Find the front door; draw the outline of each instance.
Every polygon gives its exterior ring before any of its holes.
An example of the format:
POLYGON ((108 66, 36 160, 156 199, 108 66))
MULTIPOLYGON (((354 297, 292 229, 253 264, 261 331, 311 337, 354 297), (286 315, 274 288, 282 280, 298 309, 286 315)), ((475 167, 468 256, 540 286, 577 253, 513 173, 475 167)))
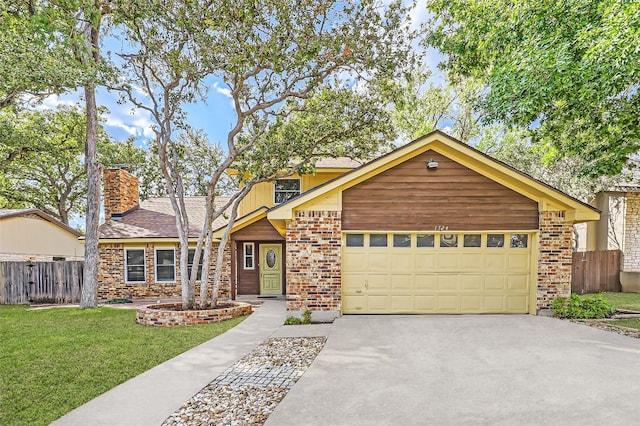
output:
POLYGON ((260 295, 278 295, 282 294, 282 273, 283 269, 282 262, 282 246, 278 244, 260 244, 259 248, 260 254, 260 295))

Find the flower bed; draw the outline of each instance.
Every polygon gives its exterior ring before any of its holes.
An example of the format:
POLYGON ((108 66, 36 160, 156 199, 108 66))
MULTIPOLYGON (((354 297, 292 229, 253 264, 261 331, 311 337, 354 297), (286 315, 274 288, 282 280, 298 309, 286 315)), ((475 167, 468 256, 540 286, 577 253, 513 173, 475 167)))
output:
POLYGON ((154 304, 138 308, 136 311, 136 323, 149 326, 177 326, 200 325, 223 321, 229 319, 235 318, 252 313, 252 305, 247 303, 237 302, 224 302, 224 307, 214 309, 196 310, 181 310, 181 303, 170 303, 154 304))

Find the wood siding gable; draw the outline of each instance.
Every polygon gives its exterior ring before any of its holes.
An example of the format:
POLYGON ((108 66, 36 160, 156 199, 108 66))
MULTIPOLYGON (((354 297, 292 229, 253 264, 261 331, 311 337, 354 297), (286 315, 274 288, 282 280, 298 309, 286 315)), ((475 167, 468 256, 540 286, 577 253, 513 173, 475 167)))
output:
POLYGON ((433 150, 426 151, 344 191, 342 195, 342 230, 396 230, 400 231, 441 230, 479 231, 486 230, 538 230, 538 203, 468 168, 433 150), (429 169, 425 166, 430 159, 439 163, 437 168, 429 169))

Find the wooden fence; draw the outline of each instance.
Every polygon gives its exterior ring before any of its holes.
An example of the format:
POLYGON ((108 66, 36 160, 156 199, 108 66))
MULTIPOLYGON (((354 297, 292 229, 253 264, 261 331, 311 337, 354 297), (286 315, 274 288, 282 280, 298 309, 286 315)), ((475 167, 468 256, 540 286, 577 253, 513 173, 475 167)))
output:
POLYGON ((6 261, 8 262, 0 262, 0 304, 54 303, 78 303, 80 300, 83 277, 84 261, 25 262, 6 261))
POLYGON ((582 294, 587 293, 594 293, 606 291, 617 292, 621 291, 620 278, 620 258, 621 254, 620 250, 608 250, 604 251, 573 252, 572 260, 572 278, 571 289, 572 293, 582 294))

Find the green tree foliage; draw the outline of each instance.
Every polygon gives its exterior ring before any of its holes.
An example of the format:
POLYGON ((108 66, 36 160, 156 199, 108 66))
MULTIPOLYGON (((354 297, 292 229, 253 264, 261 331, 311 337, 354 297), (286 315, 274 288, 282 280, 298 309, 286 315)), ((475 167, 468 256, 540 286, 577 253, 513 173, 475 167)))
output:
POLYGON ((497 125, 484 128, 476 146, 480 150, 530 176, 585 202, 591 201, 596 193, 607 188, 623 178, 619 176, 611 177, 604 176, 592 178, 580 174, 584 168, 583 159, 578 156, 558 156, 552 142, 542 143, 544 142, 533 143, 526 129, 511 129, 497 125))
POLYGON ((559 156, 578 156, 582 159, 580 173, 591 176, 619 174, 631 154, 637 151, 640 145, 640 94, 638 90, 640 79, 640 31, 640 2, 629 1, 579 0, 562 2, 554 1, 526 0, 516 2, 503 0, 430 0, 427 6, 435 15, 426 40, 449 57, 444 65, 452 76, 472 76, 486 83, 490 89, 477 98, 477 104, 487 115, 487 119, 517 126, 531 127, 534 141, 551 142, 559 156))
MULTIPOLYGON (((153 0, 122 1, 121 26, 131 51, 112 55, 127 76, 126 97, 138 107, 149 112, 154 119, 159 162, 174 209, 182 247, 181 262, 187 262, 188 217, 183 200, 185 193, 174 132, 184 125, 184 105, 205 96, 213 79, 227 89, 236 116, 225 141, 225 155, 208 178, 206 222, 198 242, 197 257, 204 246, 204 266, 208 269, 214 219, 230 209, 230 225, 236 217, 238 204, 255 183, 309 169, 314 159, 329 154, 357 154, 379 150, 387 119, 375 83, 396 76, 402 68, 411 63, 407 12, 398 1, 382 4, 374 0, 343 2, 332 0, 272 0, 261 2, 250 0, 228 0, 169 2, 159 9, 153 0), (231 167, 239 169, 243 185, 223 208, 215 209, 214 199, 221 178, 231 167), (379 131, 366 130, 367 126, 378 126, 379 131), (346 145, 338 147, 340 139, 346 145)), ((194 306, 195 270, 189 278, 185 269, 182 276, 183 307, 194 306)), ((206 305, 207 282, 203 278, 200 305, 206 305)), ((213 292, 215 305, 220 273, 217 269, 213 292)), ((229 226, 219 246, 225 247, 229 226)), ((221 249, 216 264, 222 264, 221 249)), ((212 104, 212 120, 217 117, 212 104)))
POLYGON ((481 85, 471 79, 460 79, 456 82, 444 85, 439 85, 430 81, 432 73, 428 70, 418 68, 405 76, 403 80, 393 83, 396 87, 396 96, 392 105, 392 115, 394 124, 405 140, 413 140, 434 130, 446 128, 447 133, 467 143, 481 132, 481 115, 475 112, 473 108, 473 102, 482 89, 481 85))
MULTIPOLYGON (((5 164, 0 173, 0 207, 10 208, 23 207, 35 207, 57 218, 67 225, 72 215, 84 215, 86 211, 87 181, 83 158, 86 130, 86 114, 79 108, 63 107, 57 110, 23 111, 17 115, 2 114, 3 119, 11 122, 15 137, 20 140, 23 146, 38 147, 38 149, 25 151, 5 164)), ((98 130, 98 154, 101 162, 105 165, 127 163, 138 169, 145 158, 144 152, 134 146, 132 141, 122 142, 113 141, 102 128, 98 130)))

